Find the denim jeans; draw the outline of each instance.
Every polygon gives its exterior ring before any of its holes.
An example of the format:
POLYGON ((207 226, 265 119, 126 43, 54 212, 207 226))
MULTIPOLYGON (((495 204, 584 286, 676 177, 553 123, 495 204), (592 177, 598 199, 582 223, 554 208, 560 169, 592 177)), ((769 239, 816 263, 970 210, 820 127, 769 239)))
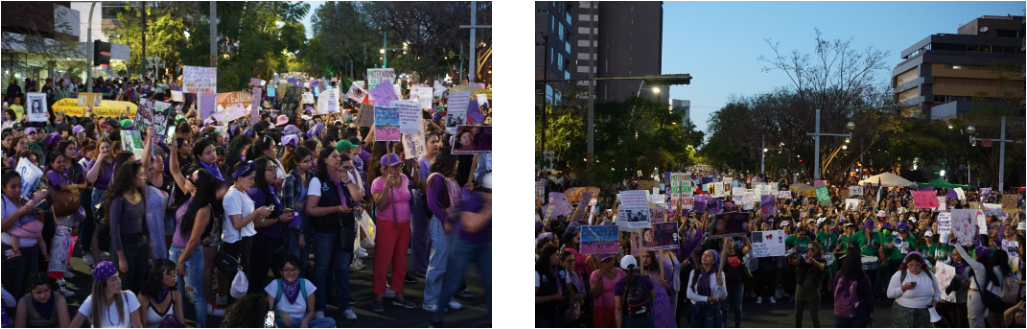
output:
MULTIPOLYGON (((308 324, 308 328, 336 328, 336 323, 334 319, 330 317, 326 317, 320 320, 316 319, 311 320, 308 324)), ((275 328, 299 328, 301 324, 302 318, 295 321, 293 326, 286 326, 283 321, 279 319, 275 321, 277 326, 275 328)))
POLYGON ((283 253, 296 256, 300 261, 300 277, 306 277, 309 263, 309 256, 313 240, 313 236, 310 230, 309 219, 304 211, 299 211, 302 224, 296 228, 286 228, 283 232, 283 253), (304 235, 305 243, 304 247, 300 248, 298 244, 300 232, 304 235))
POLYGON ((705 305, 693 306, 690 316, 691 328, 721 328, 723 325, 723 313, 721 313, 721 308, 720 303, 706 303, 705 305))
POLYGON ((724 319, 725 326, 727 324, 728 309, 734 310, 734 319, 736 327, 740 327, 742 316, 742 302, 744 295, 744 284, 739 284, 735 286, 727 286, 728 298, 721 304, 725 320, 724 319))
MULTIPOLYGON (((207 302, 203 293, 202 277, 204 261, 202 249, 198 247, 186 260, 184 266, 185 273, 179 273, 178 282, 178 290, 182 292, 187 292, 188 300, 194 305, 196 312, 196 326, 199 328, 206 328, 207 320, 207 302)), ((185 249, 173 247, 169 250, 170 260, 177 263, 185 249)))
POLYGON ((428 271, 426 277, 424 295, 424 304, 433 305, 437 305, 442 289, 443 281, 448 265, 448 251, 452 235, 446 235, 442 224, 437 218, 433 217, 430 224, 430 230, 432 245, 428 271))
POLYGON ((866 328, 869 323, 869 310, 864 308, 859 310, 855 318, 850 318, 842 317, 835 315, 835 328, 866 328))
POLYGON ((478 245, 466 242, 458 238, 454 238, 449 248, 450 254, 447 266, 448 266, 441 292, 438 298, 439 303, 432 322, 441 322, 446 312, 445 306, 449 304, 453 296, 459 289, 470 262, 475 262, 481 275, 486 294, 489 313, 487 318, 491 318, 492 300, 492 247, 491 243, 483 245, 478 245))
POLYGON ((316 302, 315 311, 324 311, 328 297, 327 278, 330 272, 333 272, 337 289, 337 300, 339 311, 344 312, 350 309, 351 289, 349 279, 349 265, 353 257, 353 253, 340 251, 339 234, 314 232, 314 249, 315 257, 313 283, 316 287, 326 287, 322 289, 317 289, 315 293, 316 302))
MULTIPOLYGON (((28 286, 28 282, 31 275, 36 273, 41 259, 42 259, 39 245, 31 247, 24 247, 20 248, 21 256, 10 259, 0 255, 0 261, 3 271, 2 280, 3 288, 14 296, 23 296, 29 291, 28 286)), ((13 248, 5 243, 2 247, 3 253, 13 248)))

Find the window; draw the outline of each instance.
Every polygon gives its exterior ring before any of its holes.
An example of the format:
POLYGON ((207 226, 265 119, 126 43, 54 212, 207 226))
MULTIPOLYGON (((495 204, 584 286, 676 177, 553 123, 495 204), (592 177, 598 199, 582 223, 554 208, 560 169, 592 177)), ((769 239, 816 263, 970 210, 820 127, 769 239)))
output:
POLYGON ((1016 38, 1017 36, 1017 31, 1013 30, 1009 30, 1000 29, 996 30, 996 35, 999 37, 1007 37, 1016 38))
POLYGON ((118 19, 117 15, 125 11, 126 4, 124 2, 116 1, 102 1, 102 7, 101 14, 103 19, 115 20, 118 19))
POLYGON ((558 32, 558 34, 561 40, 564 40, 564 28, 562 23, 557 23, 558 27, 559 27, 558 32))
POLYGON ((563 59, 562 54, 557 54, 557 61, 558 69, 563 70, 564 64, 563 66, 564 62, 563 59))
POLYGON ((569 37, 567 42, 565 42, 565 50, 569 53, 571 53, 571 43, 569 41, 569 37))

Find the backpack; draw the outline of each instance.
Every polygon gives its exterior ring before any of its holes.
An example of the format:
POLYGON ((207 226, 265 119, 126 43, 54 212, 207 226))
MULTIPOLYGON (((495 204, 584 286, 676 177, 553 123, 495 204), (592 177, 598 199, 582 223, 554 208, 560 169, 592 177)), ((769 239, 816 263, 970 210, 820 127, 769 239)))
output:
MULTIPOLYGON (((278 285, 278 289, 275 301, 275 305, 277 306, 281 300, 283 296, 283 288, 282 281, 285 279, 279 279, 275 281, 277 281, 278 285)), ((301 289, 301 297, 306 301, 307 294, 305 286, 305 282, 303 278, 299 278, 299 282, 301 289)))
POLYGON ((852 281, 843 277, 838 280, 835 289, 835 298, 834 315, 846 318, 855 318, 858 312, 857 305, 860 300, 857 292, 858 286, 858 281, 852 281))
POLYGON ((634 285, 626 289, 626 301, 628 305, 628 311, 631 316, 635 318, 645 317, 651 313, 651 302, 649 293, 646 291, 641 283, 636 281, 634 285))
POLYGON ((1017 282, 1016 278, 1011 275, 1004 278, 1003 283, 1002 290, 1001 301, 1011 305, 1014 305, 1019 302, 1023 300, 1021 292, 1024 289, 1017 282))

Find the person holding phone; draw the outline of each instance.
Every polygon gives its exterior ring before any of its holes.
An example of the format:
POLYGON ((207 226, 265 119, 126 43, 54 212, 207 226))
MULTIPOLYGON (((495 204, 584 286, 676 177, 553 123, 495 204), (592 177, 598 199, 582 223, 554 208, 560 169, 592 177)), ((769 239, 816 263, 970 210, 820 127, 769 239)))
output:
POLYGON ((931 318, 929 309, 935 307, 941 299, 941 293, 937 281, 933 275, 926 267, 926 263, 921 253, 913 251, 909 253, 904 259, 897 272, 892 275, 887 290, 887 298, 894 298, 895 302, 892 307, 893 326, 900 328, 924 328, 931 327, 931 318))
POLYGON ((805 253, 794 252, 788 258, 788 264, 794 267, 798 268, 798 276, 795 294, 795 323, 797 328, 801 328, 803 319, 802 312, 808 309, 812 322, 816 328, 821 327, 819 316, 819 307, 821 296, 820 290, 824 279, 824 272, 826 264, 822 258, 823 252, 822 245, 818 242, 814 241, 809 243, 808 247, 805 253))
POLYGON ((281 271, 272 268, 272 262, 276 253, 276 249, 282 244, 282 231, 294 218, 292 209, 283 207, 279 193, 273 186, 277 179, 278 168, 274 161, 263 156, 253 161, 254 170, 256 174, 253 185, 246 193, 253 201, 253 206, 258 208, 265 207, 270 210, 270 213, 255 220, 253 224, 257 232, 253 239, 252 253, 250 265, 250 271, 246 274, 251 283, 249 293, 260 293, 267 282, 267 274, 270 269, 273 273, 275 278, 281 278, 281 271))
MULTIPOLYGON (((4 254, 13 249, 9 231, 17 224, 43 218, 44 210, 35 208, 37 204, 44 201, 47 196, 47 191, 37 191, 29 201, 21 199, 22 189, 22 179, 15 169, 5 168, 2 174, 2 199, 3 203, 2 214, 2 247, 4 254)), ((21 296, 26 292, 27 283, 30 276, 38 268, 41 251, 37 239, 20 239, 18 243, 21 250, 22 256, 11 259, 0 257, 0 261, 5 272, 0 278, 4 286, 12 295, 21 296)))
POLYGON ((352 246, 356 235, 356 223, 353 210, 359 210, 362 206, 353 199, 360 196, 360 188, 349 178, 348 171, 353 170, 353 163, 348 155, 342 155, 334 148, 323 148, 318 155, 316 165, 316 176, 311 179, 308 190, 306 206, 306 213, 310 216, 314 237, 314 245, 315 261, 313 279, 315 286, 323 287, 316 292, 315 320, 324 318, 324 311, 328 296, 327 277, 331 271, 334 275, 338 296, 337 305, 347 319, 352 321, 358 318, 349 305, 350 299, 349 266, 353 256, 352 246), (342 236, 343 229, 352 231, 346 231, 346 236, 342 236))
POLYGON ((376 178, 372 184, 371 190, 377 207, 378 221, 378 233, 375 238, 376 247, 372 289, 375 299, 372 306, 375 312, 384 312, 382 297, 386 289, 386 277, 389 272, 389 266, 392 265, 392 277, 391 288, 394 293, 395 299, 393 305, 411 309, 417 307, 415 303, 406 300, 403 295, 407 265, 406 251, 409 247, 411 230, 410 223, 412 216, 410 208, 410 181, 402 172, 403 162, 397 154, 389 153, 381 157, 380 162, 382 175, 376 178))

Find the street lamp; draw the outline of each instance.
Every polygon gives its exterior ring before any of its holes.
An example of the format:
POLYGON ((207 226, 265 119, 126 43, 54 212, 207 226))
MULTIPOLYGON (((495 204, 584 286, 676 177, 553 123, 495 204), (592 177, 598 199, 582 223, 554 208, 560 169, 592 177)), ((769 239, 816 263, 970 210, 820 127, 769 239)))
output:
MULTIPOLYGON (((1017 141, 1011 140, 1006 140, 1006 118, 1004 115, 1001 119, 1001 126, 1000 139, 992 139, 992 142, 1001 142, 999 158, 1000 156, 999 177, 999 191, 1004 191, 1004 160, 1005 146, 1007 142, 1012 143, 1017 141)), ((976 128, 971 125, 966 127, 966 132, 970 135, 969 139, 972 146, 976 146, 977 137, 973 136, 976 132, 976 128)))
POLYGON ((814 180, 820 180, 820 168, 819 166, 820 162, 819 153, 820 137, 823 136, 846 137, 847 139, 851 139, 853 130, 856 128, 855 124, 851 121, 846 124, 846 128, 850 132, 847 134, 837 134, 821 133, 820 124, 820 116, 821 110, 817 109, 816 112, 816 124, 814 133, 807 133, 807 135, 814 137, 815 147, 814 180))
POLYGON ((652 92, 655 94, 659 94, 660 92, 660 88, 658 86, 654 86, 652 89, 652 92))
POLYGON ((765 142, 765 135, 763 135, 762 142, 763 147, 763 151, 761 155, 761 168, 760 175, 763 175, 765 171, 764 162, 765 164, 765 156, 768 151, 773 150, 777 150, 779 154, 780 154, 783 149, 784 145, 783 141, 779 145, 782 147, 778 148, 767 148, 765 142))
POLYGON ((157 78, 160 71, 164 66, 163 62, 159 56, 151 56, 146 58, 147 65, 148 69, 152 68, 155 80, 159 80, 157 78))

